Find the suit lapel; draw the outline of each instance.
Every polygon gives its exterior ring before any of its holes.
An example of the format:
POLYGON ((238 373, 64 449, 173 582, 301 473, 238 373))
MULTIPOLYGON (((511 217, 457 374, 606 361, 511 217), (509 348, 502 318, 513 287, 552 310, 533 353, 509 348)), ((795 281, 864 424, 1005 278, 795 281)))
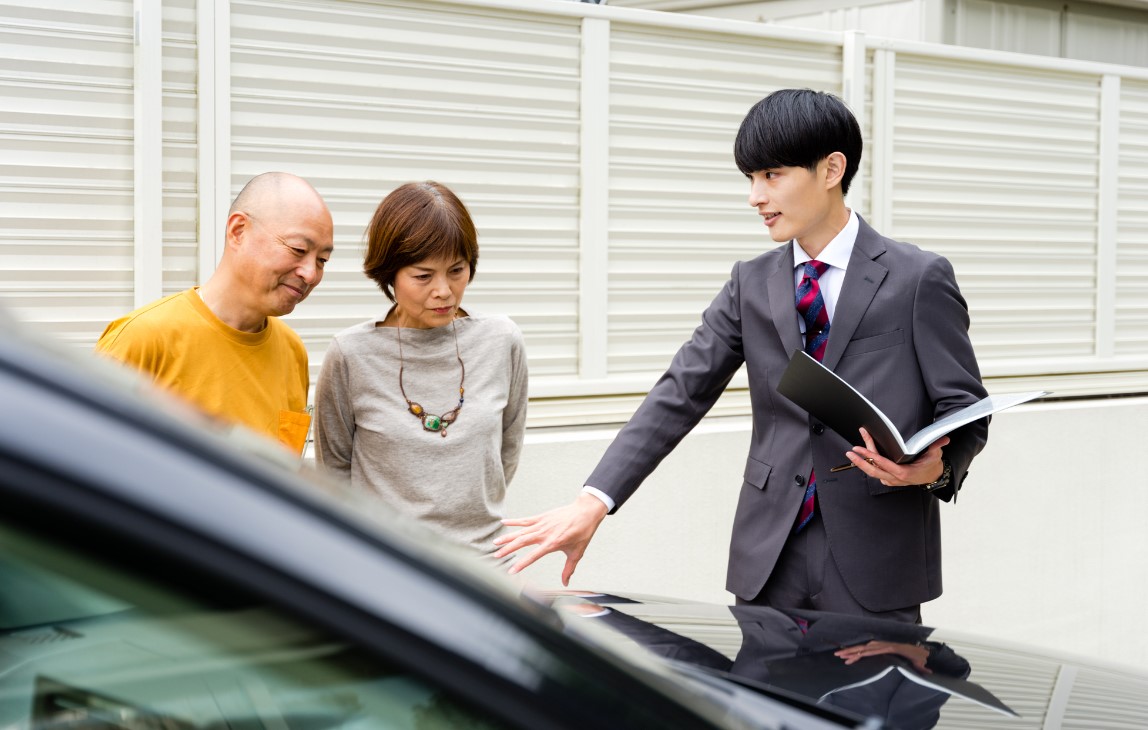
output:
POLYGON ((785 254, 780 257, 778 266, 768 278, 767 289, 770 309, 785 352, 791 354, 796 350, 802 349, 801 333, 798 326, 795 301, 794 264, 792 244, 788 243, 785 254))
POLYGON ((835 368, 888 271, 885 267, 874 260, 886 251, 881 237, 859 217, 859 229, 832 321, 823 364, 831 370, 835 368))

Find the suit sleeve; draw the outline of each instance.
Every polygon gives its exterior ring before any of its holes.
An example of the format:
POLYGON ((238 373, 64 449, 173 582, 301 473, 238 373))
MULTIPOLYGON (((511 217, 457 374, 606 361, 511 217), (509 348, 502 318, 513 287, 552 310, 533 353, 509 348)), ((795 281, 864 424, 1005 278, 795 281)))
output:
MULTIPOLYGON (((926 392, 934 406, 934 421, 987 396, 968 333, 970 321, 966 303, 959 290, 951 264, 942 257, 937 257, 927 267, 917 289, 913 323, 916 354, 925 382, 926 392)), ((952 481, 950 487, 932 494, 946 501, 954 499, 974 457, 981 451, 987 441, 988 421, 986 417, 950 433, 950 444, 944 448, 944 456, 952 466, 952 481)))
POLYGON ((702 323, 675 355, 669 368, 652 388, 629 422, 623 427, 585 483, 602 491, 615 501, 614 512, 633 494, 641 483, 709 411, 744 361, 740 310, 739 263, 734 266, 730 279, 702 315, 702 323))

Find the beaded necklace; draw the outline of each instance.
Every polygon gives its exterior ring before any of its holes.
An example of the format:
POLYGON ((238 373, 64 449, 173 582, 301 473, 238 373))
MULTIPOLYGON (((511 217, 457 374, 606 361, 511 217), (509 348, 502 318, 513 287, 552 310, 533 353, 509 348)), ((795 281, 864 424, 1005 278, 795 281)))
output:
POLYGON ((460 367, 459 400, 457 406, 451 410, 439 415, 430 414, 418 403, 413 401, 407 397, 403 384, 403 372, 404 368, 401 337, 401 325, 396 324, 400 360, 399 381, 400 391, 408 407, 408 411, 421 421, 424 430, 430 432, 438 432, 444 439, 447 434, 447 427, 456 420, 464 403, 464 392, 465 366, 461 358, 457 336, 457 323, 452 320, 452 331, 454 335, 456 354, 460 367))

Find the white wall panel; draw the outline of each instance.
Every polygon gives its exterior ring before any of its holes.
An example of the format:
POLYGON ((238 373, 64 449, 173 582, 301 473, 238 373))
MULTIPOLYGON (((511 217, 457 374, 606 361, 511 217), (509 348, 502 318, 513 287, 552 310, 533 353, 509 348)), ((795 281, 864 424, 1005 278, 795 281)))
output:
POLYGON ((828 44, 773 42, 735 36, 641 28, 615 23, 611 41, 610 162, 608 314, 609 318, 609 373, 661 371, 700 321, 700 314, 726 281, 735 260, 752 258, 775 245, 748 203, 748 184, 734 163, 732 149, 738 125, 751 105, 770 92, 786 86, 807 86, 841 93, 841 49, 828 44))
POLYGON ((1121 103, 1118 188, 1119 192, 1117 233, 1118 239, 1116 272, 1115 351, 1119 355, 1148 353, 1148 82, 1125 81, 1122 85, 1122 99, 1121 103))
POLYGON ((163 294, 179 292, 199 283, 198 258, 198 197, 197 168, 198 138, 196 125, 197 101, 197 53, 196 0, 165 0, 163 7, 163 113, 162 128, 163 150, 163 294))
POLYGON ((825 9, 818 12, 787 15, 772 14, 768 21, 781 25, 832 31, 858 30, 888 38, 911 40, 924 40, 925 0, 903 0, 877 4, 865 4, 825 9))
POLYGON ((946 255, 953 263, 971 310, 973 342, 982 361, 1000 358, 1081 356, 1094 354, 1097 219, 1096 214, 1099 80, 1095 77, 901 55, 897 57, 893 146, 893 225, 889 234, 946 255))
POLYGON ((63 0, 0 4, 0 181, 0 296, 15 315, 36 322, 41 330, 88 348, 108 321, 131 308, 133 292, 133 31, 131 0, 96 0, 80 4, 63 0))
POLYGON ((1003 50, 1052 56, 1059 56, 1061 48, 1061 5, 1052 3, 1044 6, 987 0, 955 0, 954 42, 959 45, 989 49, 1003 50))
POLYGON ((579 24, 577 20, 418 3, 314 2, 234 2, 232 26, 232 164, 234 193, 252 175, 279 168, 307 177, 329 201, 336 223, 336 250, 321 286, 289 320, 308 343, 315 369, 333 333, 357 321, 384 313, 390 303, 361 273, 362 235, 377 204, 388 191, 409 180, 435 179, 453 188, 470 208, 479 231, 481 251, 477 277, 465 300, 472 308, 511 314, 526 334, 532 375, 575 374, 577 341, 579 24))
MULTIPOLYGON (((386 309, 388 303, 360 273, 363 229, 380 198, 403 181, 433 178, 454 186, 473 209, 483 244, 478 276, 466 299, 472 309, 510 313, 526 331, 539 424, 622 420, 692 329, 733 265, 774 245, 746 203, 747 184, 733 165, 731 148, 738 123, 750 105, 776 87, 804 86, 844 93, 844 77, 865 88, 850 93, 864 124, 866 152, 850 204, 891 234, 950 256, 972 309, 974 343, 990 377, 1035 384, 1052 372, 1070 393, 1130 392, 1148 388, 1148 163, 1148 75, 1123 67, 1013 56, 854 35, 848 36, 561 3, 322 0, 162 1, 162 105, 162 149, 162 232, 138 243, 162 248, 162 267, 152 263, 162 292, 180 291, 210 273, 218 224, 203 232, 203 196, 222 201, 258 172, 283 168, 309 177, 326 197, 335 215, 337 250, 322 286, 290 320, 308 342, 316 369, 335 331, 386 309), (591 174, 607 195, 582 197, 583 174, 591 174), (1119 136, 1119 145, 1101 145, 1101 113, 1119 136), (1101 104, 1101 78, 1121 93, 1116 104, 1101 104), (582 57, 585 18, 594 35, 582 57), (231 73, 212 77, 212 58, 231 73), (602 74, 586 86, 582 73, 602 74)), ((109 320, 131 309, 138 254, 133 237, 134 176, 132 2, 105 0, 76 7, 60 0, 5 4, 0 27, 0 290, 18 315, 87 348, 109 320)), ((725 402, 723 413, 745 412, 743 392, 725 402)))
POLYGON ((1066 16, 1064 50, 1065 57, 1141 66, 1148 65, 1148 27, 1142 22, 1129 22, 1130 18, 1102 17, 1069 12, 1066 16))

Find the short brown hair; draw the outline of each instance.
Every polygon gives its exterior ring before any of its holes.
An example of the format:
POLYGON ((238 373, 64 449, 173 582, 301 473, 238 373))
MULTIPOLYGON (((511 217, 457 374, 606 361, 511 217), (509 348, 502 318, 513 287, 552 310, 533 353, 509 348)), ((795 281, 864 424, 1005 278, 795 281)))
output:
POLYGON ((386 296, 394 303, 393 285, 398 270, 428 259, 463 258, 469 263, 471 280, 475 275, 478 256, 477 233, 467 208, 448 187, 433 181, 407 183, 397 188, 385 197, 377 208, 366 232, 367 244, 363 267, 364 273, 377 284, 386 296))

